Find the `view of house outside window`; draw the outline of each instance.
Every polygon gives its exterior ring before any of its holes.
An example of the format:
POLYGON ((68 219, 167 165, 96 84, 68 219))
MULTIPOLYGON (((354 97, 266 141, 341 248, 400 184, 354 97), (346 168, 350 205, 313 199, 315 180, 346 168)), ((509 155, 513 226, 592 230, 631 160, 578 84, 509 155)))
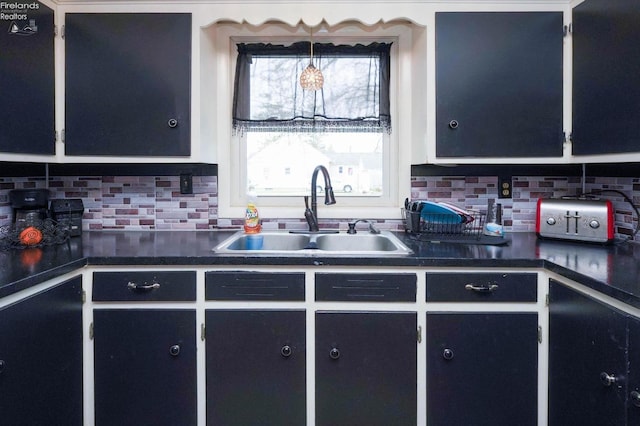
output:
MULTIPOLYGON (((301 196, 309 193, 309 186, 313 169, 318 165, 324 165, 329 170, 332 186, 336 196, 382 196, 383 186, 382 175, 383 133, 302 133, 248 132, 246 136, 247 148, 247 174, 249 190, 260 196, 301 196)), ((324 181, 319 179, 318 192, 324 191, 324 181)))

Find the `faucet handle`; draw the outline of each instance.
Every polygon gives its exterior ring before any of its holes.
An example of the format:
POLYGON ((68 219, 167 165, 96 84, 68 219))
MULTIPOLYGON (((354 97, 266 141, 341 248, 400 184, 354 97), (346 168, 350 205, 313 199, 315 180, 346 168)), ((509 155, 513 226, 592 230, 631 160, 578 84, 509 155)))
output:
POLYGON ((308 227, 310 232, 316 232, 319 230, 316 216, 314 214, 311 208, 309 208, 309 203, 308 196, 304 196, 305 208, 304 216, 306 221, 307 221, 308 227))
POLYGON ((348 227, 347 234, 356 234, 357 232, 355 228, 357 222, 351 222, 353 223, 348 223, 348 227))
POLYGON ((347 234, 356 234, 357 232, 355 228, 358 222, 362 222, 367 223, 369 228, 369 232, 372 234, 380 234, 381 232, 380 230, 376 228, 370 220, 364 219, 358 219, 353 222, 349 223, 348 222, 348 227, 347 234))

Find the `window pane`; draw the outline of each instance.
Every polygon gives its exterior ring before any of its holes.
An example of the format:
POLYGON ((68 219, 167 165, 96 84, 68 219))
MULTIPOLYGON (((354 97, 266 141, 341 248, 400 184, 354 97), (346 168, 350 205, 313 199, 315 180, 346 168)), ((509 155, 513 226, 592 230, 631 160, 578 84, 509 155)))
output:
POLYGON ((331 57, 315 58, 314 63, 322 72, 325 78, 325 85, 321 91, 304 91, 299 84, 299 76, 309 63, 309 58, 265 57, 254 57, 251 67, 250 88, 251 95, 250 108, 251 120, 327 119, 348 120, 379 120, 379 59, 375 57, 331 57))
MULTIPOLYGON (((383 192, 383 137, 382 133, 359 132, 337 133, 246 132, 247 152, 247 180, 249 188, 259 196, 298 196, 310 194, 311 174, 317 165, 324 165, 330 173, 332 185, 336 196, 355 196, 380 197, 383 192)), ((324 190, 324 181, 320 175, 318 182, 320 192, 324 190)))

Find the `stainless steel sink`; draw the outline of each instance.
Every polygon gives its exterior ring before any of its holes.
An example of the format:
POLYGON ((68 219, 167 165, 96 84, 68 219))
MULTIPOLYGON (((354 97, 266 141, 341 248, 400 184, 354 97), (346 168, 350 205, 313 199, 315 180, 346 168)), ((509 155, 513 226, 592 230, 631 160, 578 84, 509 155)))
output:
POLYGON ((256 248, 250 240, 251 236, 239 231, 213 249, 216 253, 235 254, 247 254, 258 255, 262 254, 283 255, 303 255, 307 256, 320 255, 403 255, 412 254, 411 250, 390 232, 384 231, 379 234, 373 234, 362 232, 356 234, 338 233, 331 234, 301 233, 292 233, 281 231, 266 231, 259 234, 262 238, 261 248, 256 248))
POLYGON ((225 250, 234 251, 254 251, 258 250, 267 251, 294 251, 304 249, 309 243, 310 239, 308 235, 304 234, 297 234, 274 232, 263 232, 257 235, 248 235, 242 232, 236 234, 221 244, 215 251, 225 250), (262 238, 261 249, 252 249, 251 247, 254 243, 250 240, 257 237, 262 238))
POLYGON ((390 234, 370 234, 366 233, 350 234, 343 233, 341 234, 329 234, 316 236, 316 244, 318 249, 328 251, 345 251, 352 252, 357 251, 392 252, 397 251, 402 248, 401 243, 394 237, 390 239, 390 234))

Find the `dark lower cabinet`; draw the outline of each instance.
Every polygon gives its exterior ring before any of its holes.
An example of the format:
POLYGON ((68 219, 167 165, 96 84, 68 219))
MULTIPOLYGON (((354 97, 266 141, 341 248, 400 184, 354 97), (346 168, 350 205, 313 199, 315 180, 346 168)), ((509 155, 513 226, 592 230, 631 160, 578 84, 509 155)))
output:
POLYGON ((627 378, 627 319, 626 315, 600 302, 590 298, 551 279, 550 286, 550 336, 549 359, 549 426, 581 425, 618 426, 639 424, 626 422, 627 378))
POLYGON ((207 425, 246 426, 260 425, 299 426, 306 424, 306 315, 304 310, 207 310, 205 314, 206 326, 206 367, 207 425))
POLYGON ((188 426, 197 424, 196 371, 196 310, 160 309, 94 309, 95 409, 95 426, 134 426, 147 425, 162 426, 188 426))
POLYGON ((417 419, 417 314, 413 312, 337 312, 321 311, 316 313, 316 346, 315 350, 316 384, 316 425, 383 426, 416 426, 417 419))
POLYGON ((427 425, 432 426, 488 426, 537 425, 538 393, 538 321, 536 313, 428 313, 426 322, 427 368, 427 425))
POLYGON ((82 277, 76 277, 18 302, 0 309, 0 423, 4 425, 19 426, 83 426, 82 333, 82 277))
POLYGON ((629 348, 628 352, 629 356, 628 393, 628 408, 627 412, 628 418, 628 425, 640 425, 640 319, 636 318, 630 318, 628 327, 629 335, 629 348))

